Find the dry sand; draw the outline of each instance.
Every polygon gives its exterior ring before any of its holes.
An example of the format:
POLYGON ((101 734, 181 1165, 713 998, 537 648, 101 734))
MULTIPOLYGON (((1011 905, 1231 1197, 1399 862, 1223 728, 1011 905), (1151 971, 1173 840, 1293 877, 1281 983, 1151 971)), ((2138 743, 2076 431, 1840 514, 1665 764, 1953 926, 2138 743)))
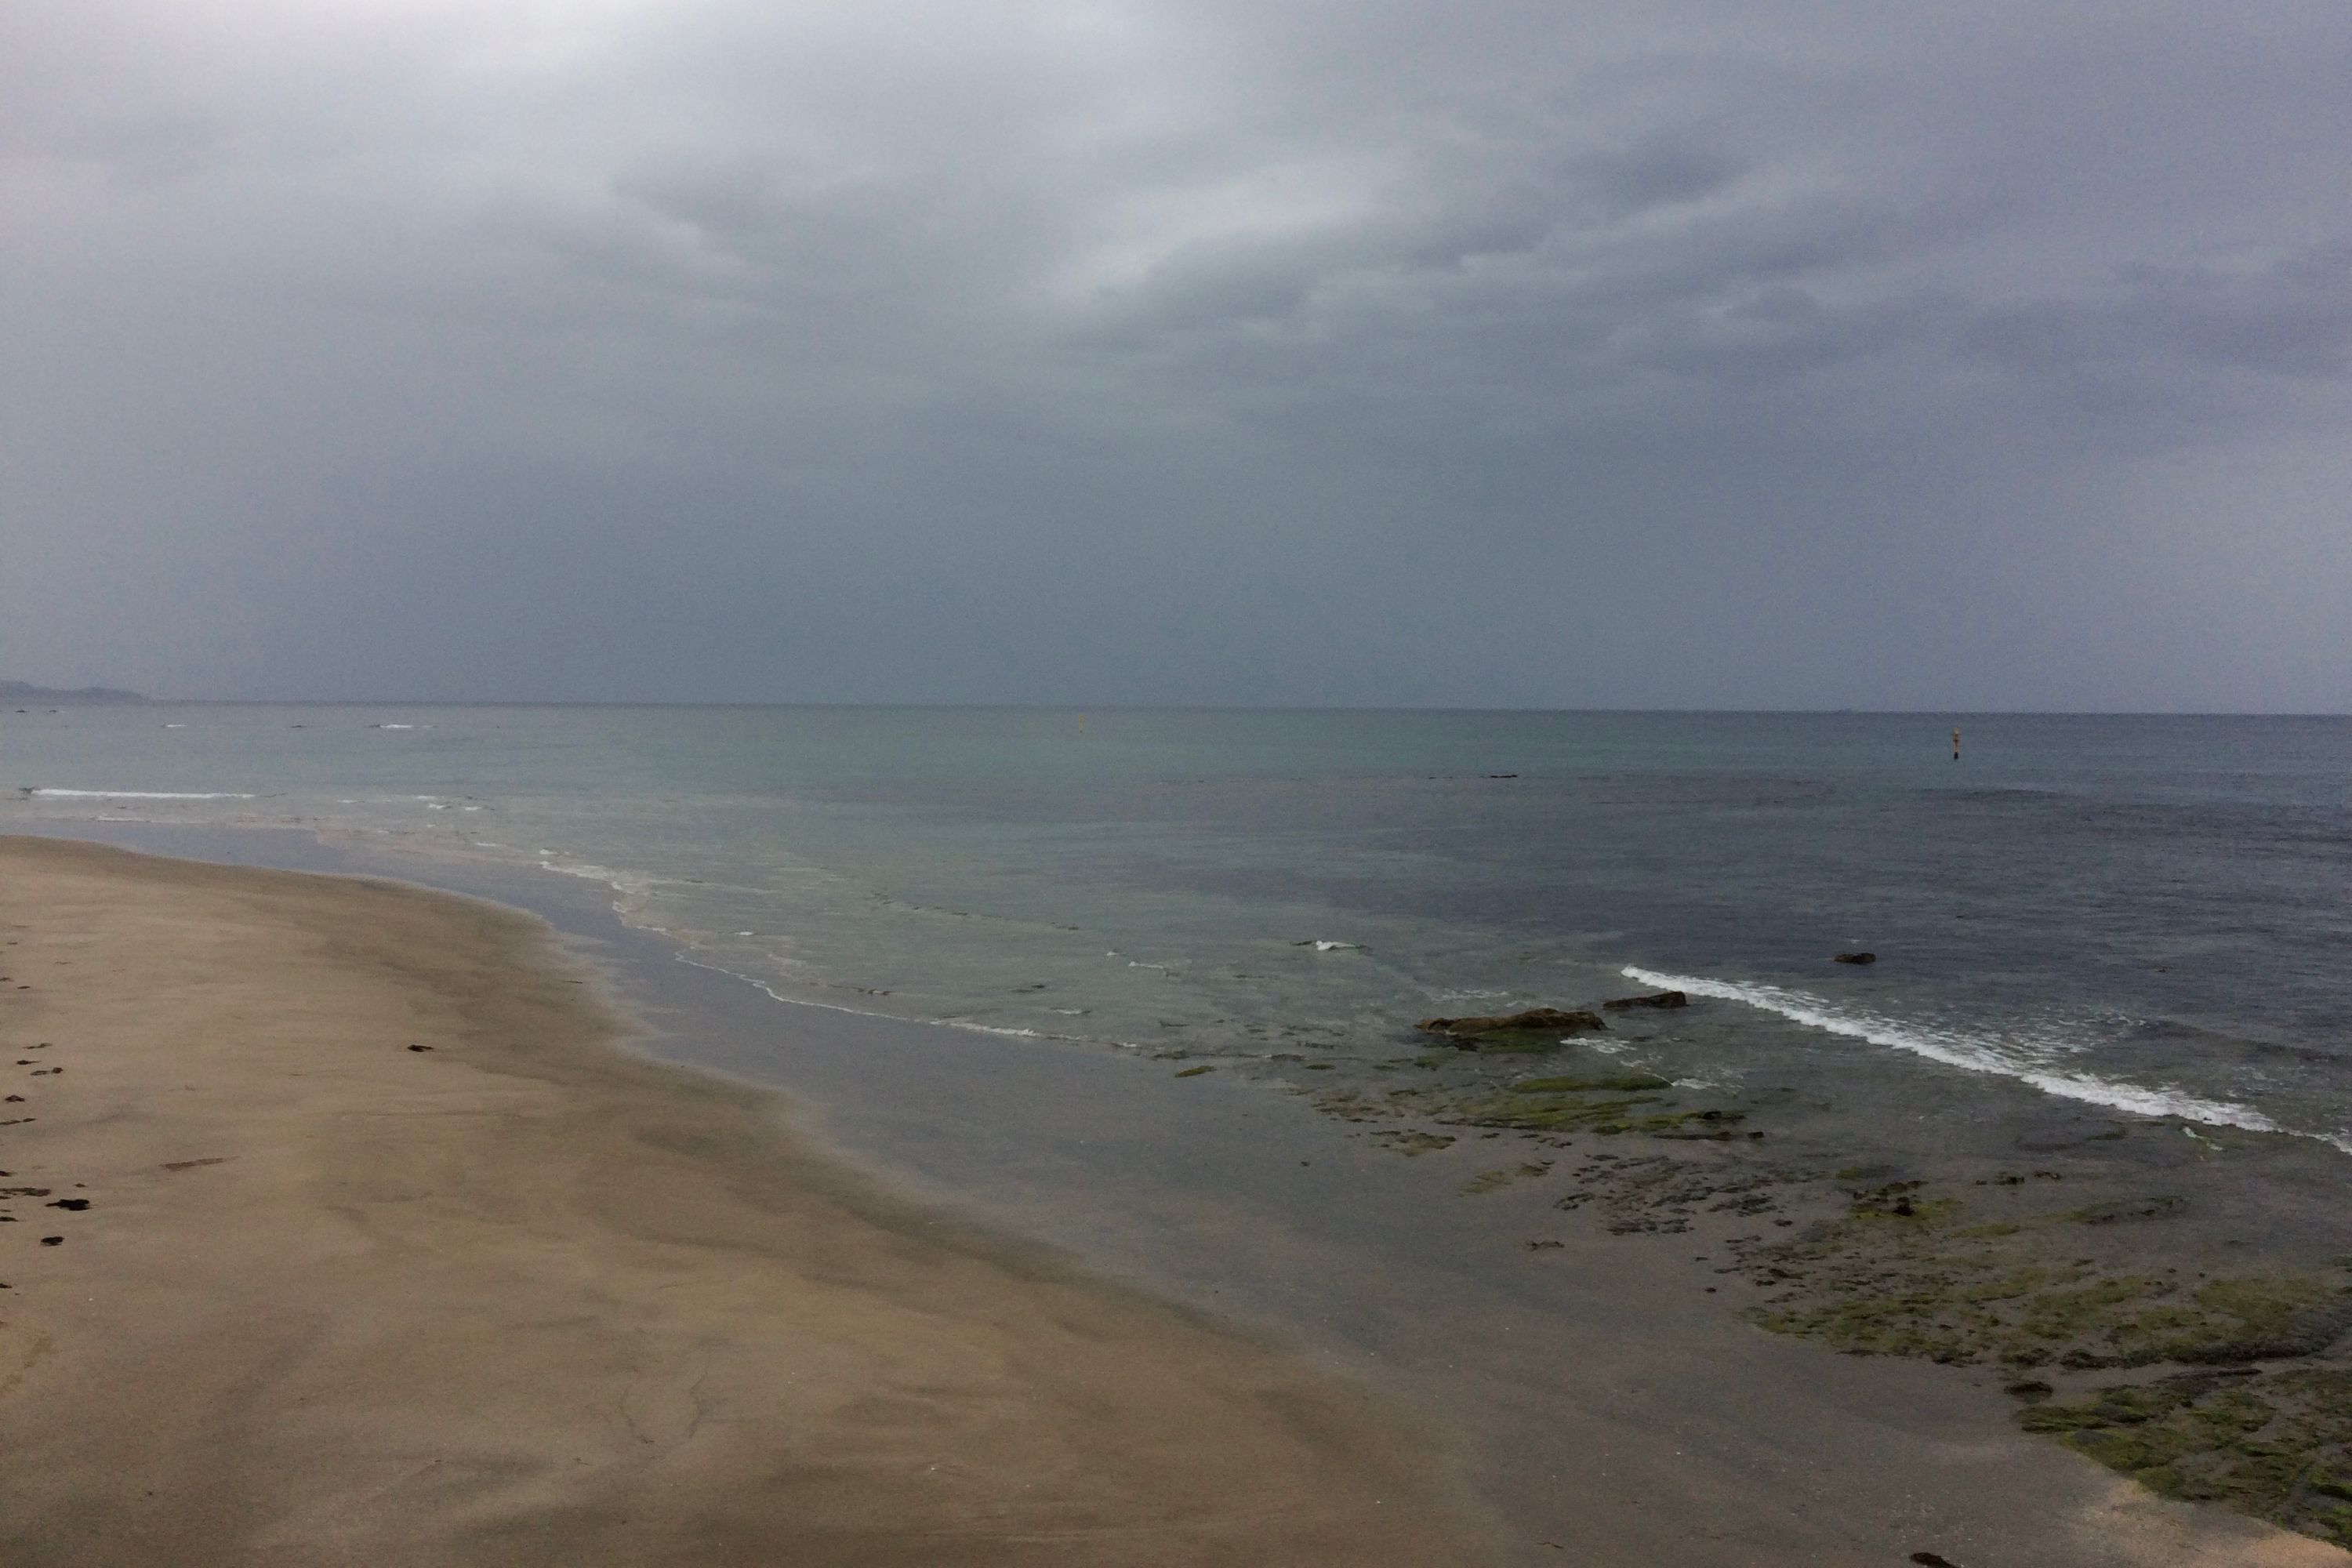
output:
POLYGON ((31 838, 0 843, 0 1564, 44 1564, 1449 1563, 1486 1561, 1491 1549, 1435 1458, 1385 1406, 1280 1352, 890 1197, 780 1132, 780 1101, 761 1091, 651 1064, 614 1047, 628 1027, 527 916, 401 886, 205 866, 31 838))

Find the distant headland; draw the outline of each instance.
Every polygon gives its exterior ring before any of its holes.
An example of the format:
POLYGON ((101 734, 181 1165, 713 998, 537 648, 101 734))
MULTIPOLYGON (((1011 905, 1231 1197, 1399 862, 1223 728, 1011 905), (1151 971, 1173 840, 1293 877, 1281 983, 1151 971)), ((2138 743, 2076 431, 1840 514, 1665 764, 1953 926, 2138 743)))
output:
POLYGON ((16 681, 0 680, 0 707, 35 703, 48 704, 119 704, 149 702, 152 700, 136 692, 100 687, 90 687, 70 689, 53 689, 16 681))

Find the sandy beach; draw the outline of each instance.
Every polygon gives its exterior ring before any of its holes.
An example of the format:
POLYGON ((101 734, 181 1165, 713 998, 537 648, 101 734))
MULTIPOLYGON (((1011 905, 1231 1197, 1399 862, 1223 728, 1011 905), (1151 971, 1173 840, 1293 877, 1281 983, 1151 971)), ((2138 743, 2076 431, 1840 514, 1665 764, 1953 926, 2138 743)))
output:
POLYGON ((1488 1560, 1489 1536, 1455 1494, 1447 1465, 1391 1407, 1238 1333, 1080 1275, 1060 1261, 896 1200, 785 1134, 776 1096, 627 1055, 628 1023, 537 922, 504 910, 400 886, 161 860, 89 845, 0 838, 0 1559, 16 1568, 69 1563, 1456 1563, 1488 1560))

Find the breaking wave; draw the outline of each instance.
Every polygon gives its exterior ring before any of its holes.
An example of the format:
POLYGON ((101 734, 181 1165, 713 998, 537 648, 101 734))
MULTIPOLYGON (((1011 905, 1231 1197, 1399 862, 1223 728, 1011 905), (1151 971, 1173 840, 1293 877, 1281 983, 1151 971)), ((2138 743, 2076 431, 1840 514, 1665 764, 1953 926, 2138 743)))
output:
MULTIPOLYGON (((1643 984, 1743 1004, 1823 1031, 1906 1052, 1962 1070, 2014 1079, 2051 1095, 2147 1117, 2161 1117, 2263 1132, 2294 1132, 2258 1110, 2233 1101, 2207 1098, 2170 1086, 2145 1086, 2062 1068, 2052 1059, 2064 1055, 2063 1043, 2028 1036, 2010 1039, 1975 1031, 1897 1019, 1779 985, 1674 974, 1627 964, 1620 973, 1643 984)), ((2318 1132, 2303 1133, 2352 1153, 2352 1136, 2318 1132)))
POLYGON ((257 798, 254 794, 240 792, 178 792, 128 790, 100 790, 45 787, 26 788, 23 793, 32 798, 63 798, 109 800, 248 800, 257 798))

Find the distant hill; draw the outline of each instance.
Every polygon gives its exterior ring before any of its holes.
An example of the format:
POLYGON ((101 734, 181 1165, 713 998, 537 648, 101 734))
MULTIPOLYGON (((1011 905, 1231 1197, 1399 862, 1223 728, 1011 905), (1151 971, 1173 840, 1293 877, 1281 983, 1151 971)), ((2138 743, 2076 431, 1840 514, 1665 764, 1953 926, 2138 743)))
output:
POLYGON ((141 694, 124 690, 97 687, 70 689, 51 689, 21 682, 0 680, 0 706, 11 707, 31 705, 145 703, 152 700, 141 694))

